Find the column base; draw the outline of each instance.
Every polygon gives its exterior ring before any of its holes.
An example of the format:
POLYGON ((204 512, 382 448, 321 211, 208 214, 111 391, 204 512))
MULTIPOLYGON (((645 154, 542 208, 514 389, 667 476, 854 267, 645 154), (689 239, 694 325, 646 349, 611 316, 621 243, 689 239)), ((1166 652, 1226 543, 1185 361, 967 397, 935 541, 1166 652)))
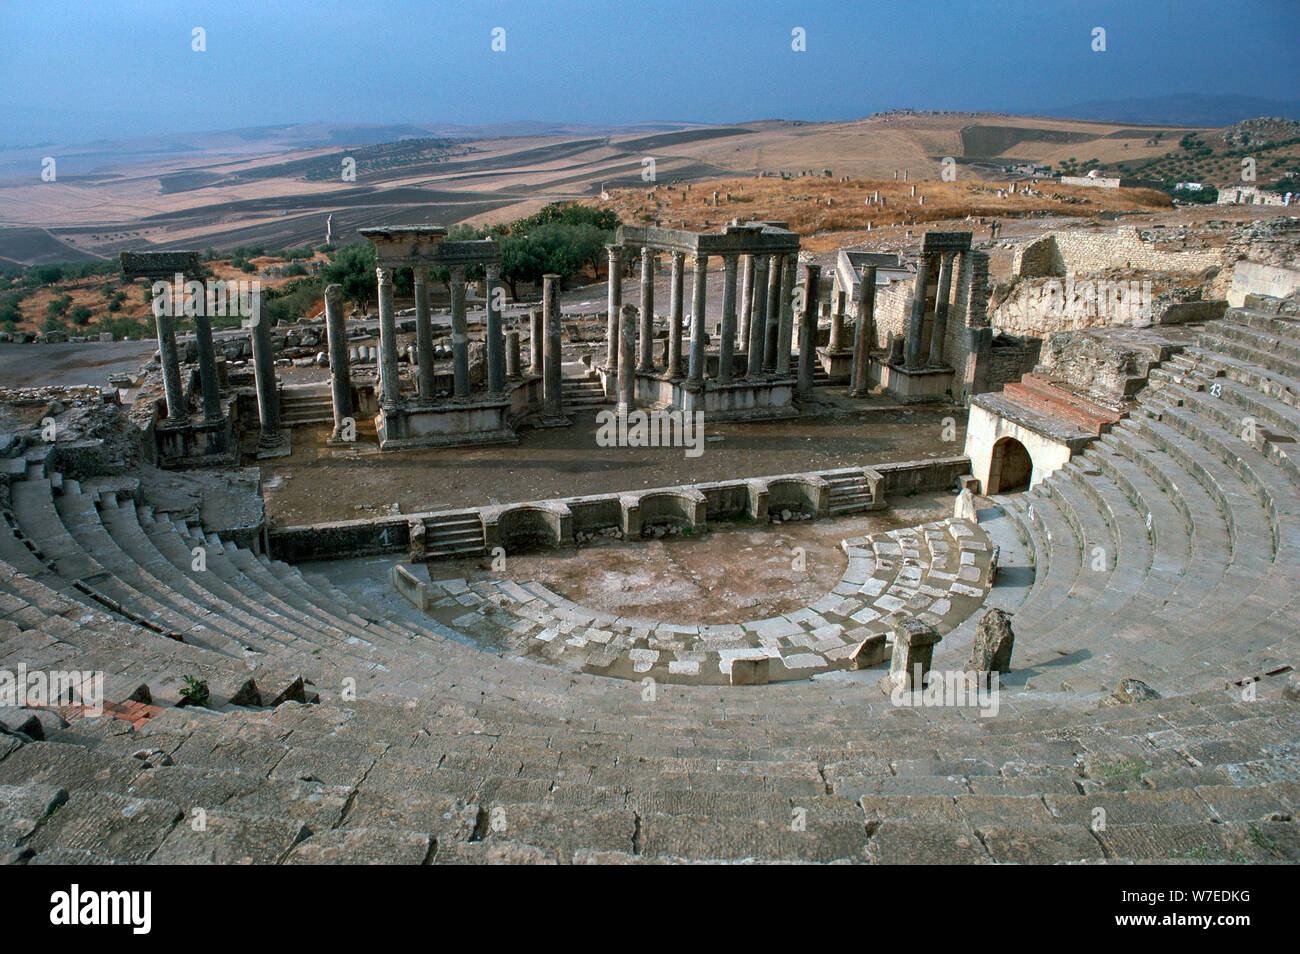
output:
POLYGON ((286 429, 273 436, 259 436, 257 444, 256 457, 259 460, 290 456, 292 449, 291 432, 286 429))
POLYGON ((196 468, 214 466, 236 466, 238 462, 238 449, 231 416, 224 416, 215 419, 171 420, 158 421, 154 429, 154 436, 158 466, 165 469, 176 468, 196 468))

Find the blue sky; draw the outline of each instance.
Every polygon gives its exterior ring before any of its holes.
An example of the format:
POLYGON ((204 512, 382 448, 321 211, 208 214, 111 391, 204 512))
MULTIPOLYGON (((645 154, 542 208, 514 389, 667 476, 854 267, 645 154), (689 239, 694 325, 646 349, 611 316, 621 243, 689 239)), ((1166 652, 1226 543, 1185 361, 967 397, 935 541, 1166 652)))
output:
POLYGON ((115 133, 139 135, 300 122, 491 122, 535 120, 598 124, 666 120, 718 123, 769 118, 844 120, 895 107, 1020 111, 1091 101, 1192 92, 1228 93, 1295 100, 1300 67, 1295 41, 1300 15, 1298 0, 1138 0, 1055 2, 870 2, 728 2, 661 0, 534 0, 245 2, 0 0, 0 117, 71 140, 115 133), (491 51, 493 27, 506 29, 506 52, 491 51), (791 30, 805 29, 807 52, 791 51, 791 30), (1092 52, 1092 29, 1106 29, 1106 53, 1092 52), (206 53, 190 49, 194 27, 206 30, 206 53))

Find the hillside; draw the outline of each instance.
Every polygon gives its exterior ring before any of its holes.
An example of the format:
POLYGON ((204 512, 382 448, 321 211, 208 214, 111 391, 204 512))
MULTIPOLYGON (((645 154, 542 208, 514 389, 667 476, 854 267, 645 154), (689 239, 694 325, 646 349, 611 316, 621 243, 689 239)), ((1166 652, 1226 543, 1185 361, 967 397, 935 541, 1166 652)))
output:
MULTIPOLYGON (((961 165, 960 180, 1001 181, 1014 177, 1008 167, 1025 161, 1059 168, 1070 160, 1139 164, 1158 161, 1188 132, 1209 140, 1223 130, 1159 127, 995 114, 897 111, 839 124, 773 120, 717 127, 654 124, 615 132, 549 128, 530 135, 464 135, 466 130, 402 129, 402 139, 384 144, 357 140, 347 146, 330 141, 343 133, 330 127, 308 135, 295 126, 270 137, 216 136, 206 152, 183 152, 193 142, 183 138, 161 159, 158 143, 140 143, 141 161, 119 160, 96 170, 79 172, 65 160, 55 182, 39 182, 33 175, 0 183, 0 261, 23 264, 108 259, 128 248, 293 247, 321 244, 331 213, 336 243, 352 241, 363 225, 489 223, 525 216, 548 202, 597 196, 603 188, 640 188, 650 159, 659 183, 829 170, 832 178, 889 180, 906 170, 912 180, 938 179, 942 158, 951 156, 961 165), (356 181, 343 181, 343 159, 356 160, 356 181), (261 152, 247 152, 248 142, 261 145, 261 152)), ((39 168, 38 151, 26 150, 30 170, 39 168)))

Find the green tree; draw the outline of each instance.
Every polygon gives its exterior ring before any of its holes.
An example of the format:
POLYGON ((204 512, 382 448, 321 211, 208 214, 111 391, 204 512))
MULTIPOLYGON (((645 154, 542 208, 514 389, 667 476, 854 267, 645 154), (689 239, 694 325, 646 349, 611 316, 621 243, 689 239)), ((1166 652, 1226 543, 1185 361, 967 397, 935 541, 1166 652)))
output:
POLYGON ((46 311, 47 317, 52 318, 57 318, 67 313, 72 301, 70 296, 64 294, 54 298, 47 304, 46 311))

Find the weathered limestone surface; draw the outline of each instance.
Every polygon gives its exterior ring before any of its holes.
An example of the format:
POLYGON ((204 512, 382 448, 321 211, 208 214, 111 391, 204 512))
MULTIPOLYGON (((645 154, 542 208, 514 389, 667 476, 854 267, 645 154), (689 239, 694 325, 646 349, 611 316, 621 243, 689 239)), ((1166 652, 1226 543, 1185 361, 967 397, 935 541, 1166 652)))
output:
POLYGON ((995 608, 984 614, 979 622, 967 667, 968 671, 985 675, 992 673, 1010 673, 1014 638, 1010 616, 1002 610, 995 608))

